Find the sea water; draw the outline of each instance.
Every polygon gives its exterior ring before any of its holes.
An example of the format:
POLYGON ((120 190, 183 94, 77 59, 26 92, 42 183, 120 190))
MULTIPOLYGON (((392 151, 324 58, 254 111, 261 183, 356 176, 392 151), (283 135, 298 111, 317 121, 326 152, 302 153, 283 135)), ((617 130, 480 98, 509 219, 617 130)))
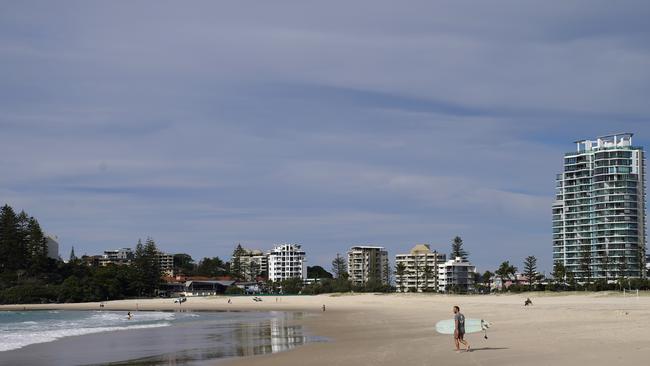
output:
POLYGON ((173 322, 189 315, 187 313, 153 312, 138 312, 137 317, 133 317, 129 320, 125 312, 81 311, 26 311, 22 312, 2 311, 0 315, 0 352, 21 348, 31 344, 49 342, 65 337, 120 330, 149 328, 170 326, 173 322))
POLYGON ((300 314, 275 312, 175 312, 143 311, 133 312, 133 317, 129 319, 126 311, 0 311, 0 364, 12 364, 16 362, 33 365, 82 364, 127 364, 144 362, 149 365, 176 364, 199 364, 203 361, 219 358, 243 356, 272 353, 287 350, 317 338, 304 335, 302 328, 293 321, 300 314))

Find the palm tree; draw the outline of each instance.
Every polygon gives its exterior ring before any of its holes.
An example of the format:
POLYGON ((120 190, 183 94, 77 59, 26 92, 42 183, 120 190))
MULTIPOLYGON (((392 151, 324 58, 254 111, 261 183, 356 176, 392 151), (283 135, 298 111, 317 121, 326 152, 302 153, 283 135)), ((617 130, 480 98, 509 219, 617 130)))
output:
POLYGON ((495 273, 500 279, 502 284, 502 290, 505 289, 505 280, 516 274, 517 268, 509 263, 509 261, 504 261, 500 266, 495 273))
MULTIPOLYGON (((580 263, 580 267, 582 278, 585 282, 587 286, 591 283, 591 266, 592 262, 591 253, 591 246, 587 244, 584 245, 582 245, 581 250, 580 263)), ((587 288, 585 285, 585 291, 587 288)))
POLYGON ((414 266, 413 266, 415 273, 415 292, 418 292, 419 290, 420 285, 419 284, 420 274, 420 270, 419 255, 416 254, 414 257, 414 266))
POLYGON ((429 266, 427 258, 425 256, 425 263, 422 270, 423 284, 422 288, 423 292, 424 292, 428 291, 429 285, 429 280, 434 274, 431 266, 429 266))
POLYGON ((487 287, 488 291, 490 290, 490 285, 492 277, 494 277, 494 275, 493 273, 489 271, 485 271, 482 276, 481 280, 483 284, 487 287))
POLYGON ((400 262, 396 264, 395 275, 396 273, 396 279, 398 283, 400 290, 400 292, 404 293, 404 278, 406 270, 406 266, 401 262, 400 262))

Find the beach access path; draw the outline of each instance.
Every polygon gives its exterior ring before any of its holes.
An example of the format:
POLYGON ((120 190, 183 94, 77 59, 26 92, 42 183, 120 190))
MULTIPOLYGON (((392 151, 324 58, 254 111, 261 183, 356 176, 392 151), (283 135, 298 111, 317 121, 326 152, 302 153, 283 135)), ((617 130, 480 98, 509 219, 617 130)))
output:
MULTIPOLYGON (((269 355, 216 361, 216 365, 262 365, 266 366, 337 365, 365 366, 370 365, 569 365, 595 366, 600 365, 646 364, 650 358, 650 296, 646 293, 638 297, 607 293, 527 293, 523 294, 455 296, 436 294, 337 294, 333 295, 264 297, 262 302, 254 302, 251 297, 218 297, 190 298, 183 304, 175 304, 172 299, 147 299, 104 302, 103 310, 179 310, 284 311, 301 311, 304 315, 301 321, 310 334, 326 337, 329 341, 311 343, 289 351, 269 355), (473 352, 455 353, 451 336, 437 334, 434 327, 438 320, 451 318, 452 305, 459 305, 467 318, 482 318, 493 322, 486 341, 481 333, 467 335, 466 339, 472 344, 473 352), (523 307, 526 297, 533 299, 534 306, 523 307)), ((95 310, 100 308, 100 303, 23 305, 0 306, 0 310, 46 309, 95 310)))

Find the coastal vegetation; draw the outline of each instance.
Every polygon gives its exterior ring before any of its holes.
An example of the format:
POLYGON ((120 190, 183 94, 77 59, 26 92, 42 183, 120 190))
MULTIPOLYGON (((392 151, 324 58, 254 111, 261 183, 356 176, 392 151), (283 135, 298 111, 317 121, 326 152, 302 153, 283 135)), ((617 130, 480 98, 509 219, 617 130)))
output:
POLYGON ((117 266, 95 267, 89 266, 72 251, 68 262, 48 257, 47 239, 37 220, 23 211, 16 213, 11 206, 5 205, 0 210, 0 303, 31 303, 97 301, 135 297, 147 297, 154 296, 159 285, 161 274, 158 262, 155 258, 157 250, 155 242, 150 237, 144 243, 138 241, 133 262, 131 266, 117 266))

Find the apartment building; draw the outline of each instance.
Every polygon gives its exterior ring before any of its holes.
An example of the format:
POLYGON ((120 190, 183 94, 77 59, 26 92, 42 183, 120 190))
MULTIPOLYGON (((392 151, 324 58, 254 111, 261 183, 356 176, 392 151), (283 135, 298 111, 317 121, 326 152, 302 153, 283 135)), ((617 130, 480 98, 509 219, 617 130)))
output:
POLYGON ((438 265, 438 291, 443 292, 452 291, 450 292, 465 293, 470 292, 474 290, 476 267, 467 260, 461 257, 460 256, 438 265))
POLYGON ((563 172, 556 176, 556 200, 553 205, 553 261, 564 265, 567 271, 580 281, 592 279, 605 279, 611 281, 621 277, 636 278, 645 276, 646 265, 645 186, 645 161, 643 148, 633 145, 631 132, 599 137, 595 140, 576 140, 576 151, 565 154, 563 172))
POLYGON ((284 244, 276 245, 268 254, 268 271, 269 279, 275 282, 277 282, 292 278, 306 278, 306 254, 301 248, 300 244, 284 244))
POLYGON ((388 253, 383 247, 375 246, 352 246, 348 252, 348 266, 349 278, 353 285, 361 286, 367 283, 367 281, 374 278, 385 285, 389 283, 389 274, 388 253))
MULTIPOLYGON (((249 249, 243 248, 242 252, 237 256, 239 261, 243 278, 249 281, 253 281, 257 277, 263 275, 268 275, 269 265, 268 267, 269 256, 258 249, 249 249)), ((236 257, 232 257, 231 263, 233 263, 236 257)))
POLYGON ((397 291, 411 292, 438 291, 438 269, 440 264, 444 263, 446 259, 446 255, 430 249, 429 244, 417 244, 406 254, 396 254, 396 266, 403 266, 403 274, 396 271, 395 276, 397 291))

